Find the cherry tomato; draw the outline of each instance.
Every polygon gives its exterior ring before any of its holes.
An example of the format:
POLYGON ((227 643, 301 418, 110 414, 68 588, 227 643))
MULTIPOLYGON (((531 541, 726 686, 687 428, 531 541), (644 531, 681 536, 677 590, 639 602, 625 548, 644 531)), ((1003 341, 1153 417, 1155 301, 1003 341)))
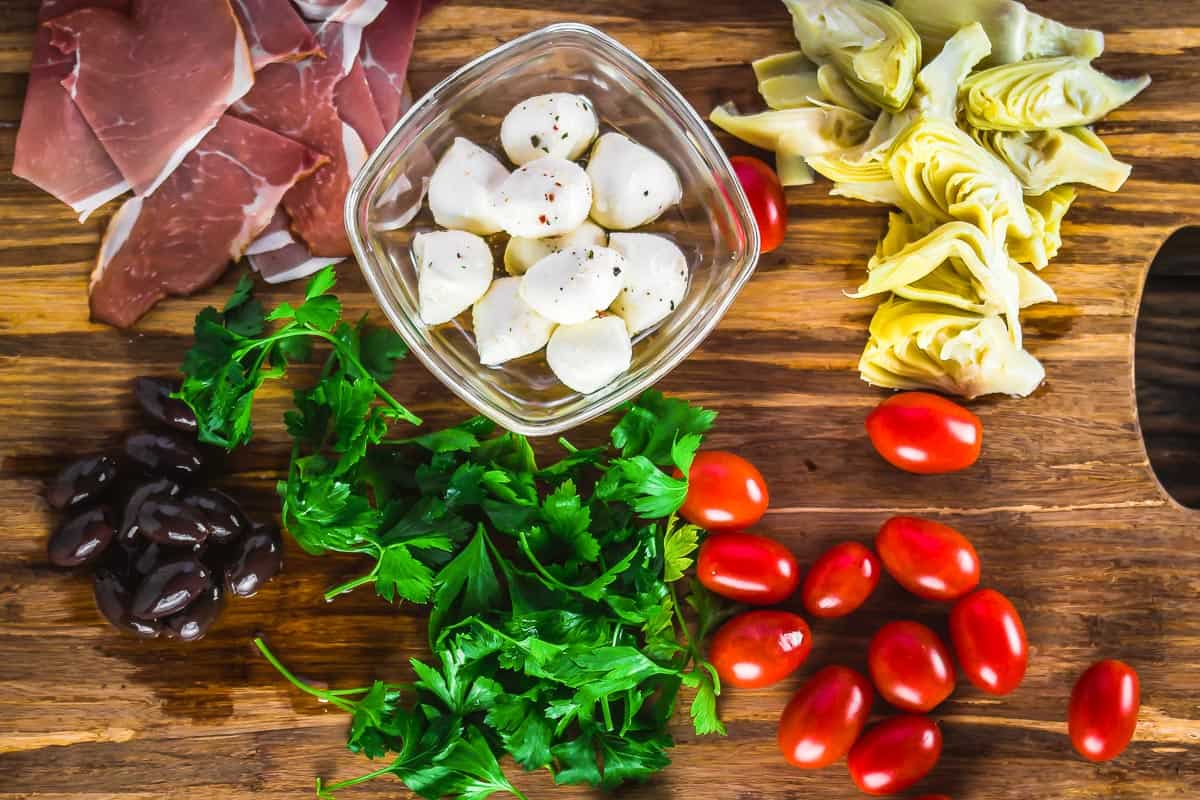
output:
POLYGON ((939 759, 942 746, 942 737, 939 727, 927 717, 915 715, 904 715, 884 720, 865 732, 851 748, 848 758, 848 767, 852 778, 860 790, 871 795, 885 795, 900 792, 912 786, 931 771, 939 759))
POLYGON ((873 700, 873 693, 868 679, 852 669, 836 665, 826 667, 813 674, 795 693, 782 713, 778 735, 778 743, 787 761, 796 767, 814 769, 825 767, 842 758, 851 748, 866 723, 873 700))
POLYGON ((929 712, 952 693, 955 683, 955 673, 949 650, 933 630, 916 622, 900 621, 890 623, 882 627, 871 640, 868 653, 868 667, 876 688, 884 699, 901 710, 913 712, 929 712))
POLYGON ((1024 626, 1016 609, 1004 595, 992 589, 981 589, 959 600, 952 609, 950 616, 950 633, 956 657, 964 672, 974 685, 987 693, 1004 696, 1014 690, 1023 679, 1028 661, 1028 646, 1024 626))
POLYGON ((879 560, 868 548, 857 542, 842 542, 824 552, 813 564, 804 579, 801 593, 806 610, 815 617, 830 618, 845 616, 859 608, 868 598, 878 584, 881 571, 879 560))
MULTIPOLYGON (((740 530, 750 527, 760 520, 767 509, 768 495, 766 484, 758 470, 748 461, 732 453, 721 451, 705 451, 697 454, 689 471, 687 496, 679 512, 687 521, 710 530, 740 530)), ((683 477, 679 470, 675 470, 675 477, 683 477)))
POLYGON ((980 453, 982 441, 982 424, 976 415, 954 402, 940 396, 923 392, 906 392, 889 397, 867 416, 866 425, 869 436, 877 452, 887 461, 900 469, 919 474, 936 474, 962 470, 974 464, 980 453))
POLYGON ((793 555, 784 545, 770 538, 746 532, 720 532, 709 535, 700 547, 697 563, 697 577, 704 586, 715 593, 734 600, 754 605, 769 605, 781 602, 793 594, 799 581, 799 567, 793 555))
POLYGON ((785 194, 779 178, 771 167, 759 159, 746 156, 733 156, 730 161, 752 209, 759 232, 761 253, 768 253, 778 248, 785 236, 787 223, 787 208, 785 194))
POLYGON ((1093 665, 1079 678, 1072 692, 1068 712, 1068 725, 1071 741, 1077 751, 1086 759, 1096 762, 1114 759, 1127 747, 1135 730, 1140 702, 1140 685, 1137 673, 1129 665, 1117 660, 1104 660, 1093 665))
POLYGON ((956 600, 977 587, 980 579, 980 563, 977 553, 965 536, 949 526, 934 521, 913 517, 899 516, 886 520, 876 538, 876 549, 885 567, 895 580, 910 592, 925 599, 943 601, 956 600))
POLYGON ((790 612, 771 610, 755 610, 738 615, 724 624, 714 635, 710 645, 709 658, 722 682, 741 688, 759 688, 774 684, 798 669, 812 650, 812 638, 810 628, 803 618, 790 612))

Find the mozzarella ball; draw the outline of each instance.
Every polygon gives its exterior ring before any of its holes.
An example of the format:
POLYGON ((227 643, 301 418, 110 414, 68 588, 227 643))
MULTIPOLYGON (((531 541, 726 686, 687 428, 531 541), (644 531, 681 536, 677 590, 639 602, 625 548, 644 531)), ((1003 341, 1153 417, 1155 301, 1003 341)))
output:
POLYGON ((496 218, 510 235, 531 238, 563 235, 575 230, 587 219, 592 203, 592 189, 590 180, 584 170, 576 164, 561 158, 546 157, 528 163, 516 170, 503 181, 494 197, 496 218))
POLYGON ((516 105, 506 116, 501 124, 500 137, 505 153, 514 164, 521 165, 548 156, 572 160, 580 157, 598 133, 598 120, 590 102, 585 96, 566 93, 552 93, 529 98, 516 105))
POLYGON ((562 236, 537 239, 518 237, 509 238, 504 254, 504 265, 507 272, 516 276, 523 275, 532 266, 543 258, 556 252, 573 247, 605 246, 607 237, 606 231, 590 221, 585 221, 580 227, 569 233, 562 236))
POLYGON ((520 291, 522 298, 539 314, 559 324, 573 324, 582 322, 593 317, 600 311, 608 308, 621 290, 626 265, 621 256, 610 248, 598 247, 572 248, 552 254, 540 260, 523 276, 520 291))
POLYGON ((591 217, 604 227, 617 230, 631 229, 655 220, 667 209, 681 201, 682 189, 677 173, 668 162, 652 150, 618 133, 607 133, 600 137, 593 149, 587 169, 593 188, 591 217))
POLYGON ((443 155, 431 177, 428 194, 430 208, 438 225, 452 230, 463 230, 482 235, 498 233, 503 227, 496 216, 491 200, 509 174, 501 162, 493 154, 460 136, 443 155))
POLYGON ((494 270, 491 250, 483 239, 475 234, 459 231, 437 231, 416 235, 412 245, 417 264, 419 307, 422 320, 429 325, 437 325, 451 320, 482 297, 491 284, 494 270))
POLYGON ((475 303, 473 310, 473 329, 481 363, 492 366, 538 351, 546 345, 555 325, 528 306, 519 294, 520 278, 509 277, 495 280, 486 294, 475 303))
POLYGON ((623 287, 611 307, 611 311, 624 319, 631 334, 636 334, 653 326, 675 310, 684 297, 688 280, 688 268, 685 255, 676 244, 664 236, 640 233, 613 233, 610 237, 610 248, 620 253, 626 263, 623 287))
POLYGON ((604 387, 629 369, 632 357, 632 346, 629 333, 623 321, 616 316, 606 316, 558 327, 551 336, 546 351, 547 362, 554 374, 568 387, 578 392, 587 394, 604 387))

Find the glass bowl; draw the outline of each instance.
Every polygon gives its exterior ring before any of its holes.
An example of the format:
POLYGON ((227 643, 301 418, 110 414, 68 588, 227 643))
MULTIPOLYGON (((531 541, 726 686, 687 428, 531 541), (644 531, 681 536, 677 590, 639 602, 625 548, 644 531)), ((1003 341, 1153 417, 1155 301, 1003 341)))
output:
MULTIPOLYGON (((416 356, 446 387, 487 417, 514 432, 533 436, 558 434, 606 412, 653 386, 693 351, 715 327, 753 271, 759 254, 759 238, 750 207, 730 164, 704 122, 662 75, 617 41, 589 26, 564 22, 524 35, 466 64, 418 100, 367 161, 347 195, 346 224, 357 260, 382 310, 416 356), (549 92, 571 92, 588 96, 597 111, 602 132, 616 130, 653 149, 673 165, 683 184, 683 202, 651 224, 636 229, 670 236, 686 254, 690 271, 688 291, 680 306, 658 325, 636 337, 630 371, 598 391, 585 395, 567 388, 551 373, 541 352, 492 368, 479 363, 467 312, 446 326, 426 327, 418 314, 417 275, 409 244, 416 233, 436 229, 423 197, 436 160, 461 135, 503 157, 498 133, 502 119, 519 100, 549 92)), ((507 235, 488 238, 499 266, 507 235)))

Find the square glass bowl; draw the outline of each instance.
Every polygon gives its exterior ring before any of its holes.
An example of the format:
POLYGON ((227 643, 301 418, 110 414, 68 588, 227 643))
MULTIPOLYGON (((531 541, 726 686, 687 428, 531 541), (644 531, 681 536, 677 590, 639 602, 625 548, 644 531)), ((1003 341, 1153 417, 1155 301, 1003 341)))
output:
MULTIPOLYGON (((465 65, 419 99, 369 159, 352 186, 347 199, 346 224, 355 255, 380 306, 415 355, 446 387, 487 417, 513 432, 534 436, 558 434, 610 410, 654 385, 693 351, 715 327, 753 271, 759 254, 759 238, 750 207, 730 164, 702 119, 660 73, 618 42, 588 25, 555 24, 518 38, 465 65), (449 324, 427 328, 418 312, 417 274, 410 246, 414 234, 437 228, 422 198, 437 159, 460 135, 492 151, 507 164, 499 140, 500 122, 515 104, 529 97, 552 92, 582 93, 594 103, 602 133, 616 130, 657 152, 671 163, 681 179, 684 201, 654 222, 635 230, 669 235, 687 255, 690 272, 688 290, 682 303, 664 321, 635 338, 631 370, 597 392, 583 395, 559 383, 541 353, 493 367, 480 364, 467 313, 449 324)), ((499 270, 507 235, 500 234, 489 238, 499 270)))

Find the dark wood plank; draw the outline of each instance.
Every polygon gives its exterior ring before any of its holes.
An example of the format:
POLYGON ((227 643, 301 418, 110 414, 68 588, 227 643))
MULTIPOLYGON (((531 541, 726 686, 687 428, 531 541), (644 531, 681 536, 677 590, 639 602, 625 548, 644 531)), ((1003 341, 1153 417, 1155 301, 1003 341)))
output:
MULTIPOLYGON (((832 198, 822 184, 791 190, 789 240, 766 258, 716 334, 661 387, 721 411, 713 445, 741 450, 759 463, 772 487, 773 507, 760 529, 787 541, 804 563, 845 537, 868 541, 883 518, 899 511, 937 516, 967 531, 983 556, 985 582, 1009 593, 1024 614, 1034 654, 1022 689, 999 702, 965 684, 937 713, 947 739, 944 761, 920 789, 947 792, 957 800, 1195 797, 1200 781, 1200 550, 1195 546, 1198 516, 1175 505, 1160 489, 1145 453, 1134 403, 1134 329, 1148 262, 1173 230, 1199 221, 1195 197, 1200 178, 1200 5, 1187 0, 1110 3, 1049 0, 1031 5, 1068 23, 1104 28, 1110 44, 1102 65, 1117 73, 1151 72, 1156 83, 1100 127, 1115 153, 1135 165, 1134 177, 1118 196, 1085 189, 1065 228, 1066 247, 1046 273, 1062 301, 1026 314, 1029 347, 1048 366, 1048 384, 1028 400, 988 399, 973 405, 988 427, 984 458, 965 474, 933 479, 898 474, 875 457, 862 433, 862 418, 882 395, 860 383, 855 368, 873 303, 847 300, 884 224, 883 211, 832 198), (1074 757, 1065 736, 1065 706, 1073 677, 1098 657, 1124 657, 1142 672, 1144 703, 1136 742, 1120 760, 1099 768, 1074 757)), ((77 224, 68 210, 9 173, 34 22, 35 0, 0 0, 0 415, 0 509, 0 686, 0 799, 308 797, 315 775, 345 779, 369 768, 344 750, 344 719, 288 689, 248 645, 259 631, 304 675, 341 684, 405 677, 408 657, 423 654, 423 621, 417 609, 389 607, 365 593, 322 603, 319 591, 360 566, 350 558, 310 558, 289 546, 285 574, 257 598, 233 605, 217 630, 193 648, 121 639, 99 622, 87 583, 49 568, 43 550, 51 516, 37 492, 66 455, 104 447, 136 419, 127 384, 135 374, 172 371, 185 351, 195 311, 229 293, 235 273, 203 295, 164 303, 130 333, 88 323, 85 281, 108 214, 77 224)), ((573 18, 606 29, 663 70, 702 114, 724 99, 752 100, 753 83, 747 60, 795 46, 785 10, 774 0, 517 2, 452 0, 422 23, 411 74, 419 93, 481 51, 550 22, 573 18)), ((726 693, 722 701, 729 739, 698 739, 679 724, 672 768, 621 797, 774 799, 858 797, 840 765, 810 775, 787 768, 775 751, 775 721, 789 693, 812 669, 834 661, 862 668, 866 640, 887 619, 910 616, 945 631, 945 608, 916 602, 887 582, 863 611, 846 621, 815 625, 818 649, 801 674, 767 691, 726 693)), ((273 483, 287 457, 280 415, 290 401, 286 387, 272 387, 258 404, 256 443, 231 458, 225 480, 261 516, 274 509, 273 483)), ((1170 299, 1153 303, 1143 322, 1150 344, 1176 365, 1145 381, 1144 418, 1173 417, 1177 439, 1195 450, 1195 415, 1174 411, 1163 390, 1196 355, 1173 338, 1182 324, 1170 299)), ((468 412, 414 361, 403 365, 393 387, 403 401, 435 423, 456 420, 468 412)), ((357 311, 374 305, 353 268, 341 270, 345 301, 357 311)), ((554 789, 541 773, 523 778, 532 798, 587 796, 578 790, 554 789)), ((397 785, 386 780, 345 793, 347 797, 395 797, 397 785)), ((267 289, 266 302, 293 298, 297 286, 267 289)), ((582 443, 600 439, 603 421, 579 434, 582 443)), ((732 153, 753 151, 725 138, 732 153)))

